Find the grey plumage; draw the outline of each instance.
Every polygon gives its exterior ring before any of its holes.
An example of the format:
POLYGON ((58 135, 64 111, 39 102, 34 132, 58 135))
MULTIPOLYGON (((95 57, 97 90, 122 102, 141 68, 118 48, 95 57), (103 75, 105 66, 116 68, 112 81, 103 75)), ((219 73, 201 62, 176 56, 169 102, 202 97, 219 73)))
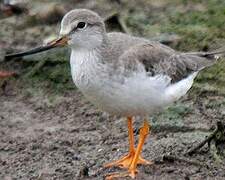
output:
POLYGON ((121 61, 124 63, 122 63, 128 71, 135 71, 140 63, 144 68, 149 76, 153 76, 157 74, 163 74, 167 75, 171 78, 171 82, 174 83, 185 78, 192 73, 201 70, 206 67, 210 66, 214 64, 218 58, 214 55, 225 53, 225 51, 203 52, 198 52, 186 53, 178 52, 174 50, 169 47, 159 43, 159 42, 152 41, 145 39, 131 36, 121 33, 108 33, 106 37, 107 41, 103 45, 101 49, 103 55, 103 59, 106 61, 114 64, 115 68, 119 68, 116 66, 121 66, 121 61))
POLYGON ((178 52, 165 45, 161 44, 158 42, 148 40, 148 39, 136 37, 121 33, 105 33, 105 26, 103 20, 99 15, 92 11, 84 9, 77 10, 73 10, 65 16, 63 21, 61 27, 70 27, 71 32, 78 22, 82 21, 86 22, 92 26, 92 31, 96 31, 96 27, 103 35, 103 41, 100 47, 96 47, 101 54, 102 58, 105 62, 113 65, 116 70, 120 66, 124 66, 126 72, 124 73, 127 75, 131 72, 138 71, 140 65, 144 67, 148 76, 153 76, 157 74, 163 74, 167 75, 171 78, 171 82, 174 83, 181 80, 189 75, 194 72, 201 70, 206 67, 213 65, 217 59, 215 54, 225 53, 225 51, 216 52, 200 52, 186 53, 178 52))

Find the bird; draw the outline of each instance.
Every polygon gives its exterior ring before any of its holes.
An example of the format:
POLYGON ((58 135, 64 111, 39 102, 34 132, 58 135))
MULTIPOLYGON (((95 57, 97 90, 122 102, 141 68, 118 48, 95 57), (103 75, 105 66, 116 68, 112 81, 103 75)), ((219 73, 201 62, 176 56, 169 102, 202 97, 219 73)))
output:
POLYGON ((221 54, 225 54, 225 50, 217 50, 210 52, 180 52, 158 42, 150 40, 146 38, 134 36, 119 32, 107 32, 105 26, 103 18, 97 13, 91 10, 85 9, 74 9, 65 14, 62 20, 58 38, 48 43, 41 46, 25 52, 15 54, 7 55, 6 58, 21 56, 32 54, 58 47, 67 46, 71 48, 70 64, 72 77, 74 83, 87 99, 98 108, 113 115, 123 117, 127 120, 129 147, 128 153, 125 156, 103 166, 110 167, 116 166, 125 168, 125 172, 118 172, 105 176, 108 180, 113 178, 129 176, 134 179, 138 172, 137 165, 149 165, 153 163, 144 159, 141 154, 145 142, 147 137, 150 133, 151 129, 148 119, 152 114, 162 111, 167 107, 185 95, 192 86, 195 78, 200 71, 207 67, 211 66, 217 62, 221 54), (138 143, 135 148, 134 139, 133 122, 136 116, 143 118, 143 125, 140 129, 138 143))

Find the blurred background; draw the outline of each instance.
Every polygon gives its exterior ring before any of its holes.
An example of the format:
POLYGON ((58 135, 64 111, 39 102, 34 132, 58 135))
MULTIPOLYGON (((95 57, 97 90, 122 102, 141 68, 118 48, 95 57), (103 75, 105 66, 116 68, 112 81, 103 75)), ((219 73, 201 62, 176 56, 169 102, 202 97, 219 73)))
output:
MULTIPOLYGON (((0 79, 0 179, 102 179, 107 170, 98 171, 102 164, 125 152, 127 144, 123 144, 127 135, 125 121, 119 118, 113 117, 99 111, 84 99, 73 83, 70 73, 69 60, 69 49, 63 48, 12 60, 4 60, 4 54, 23 51, 49 41, 58 35, 61 20, 64 14, 73 8, 87 8, 98 12, 105 20, 107 31, 119 31, 138 36, 143 36, 165 44, 180 51, 209 51, 225 46, 225 0, 219 0, 80 0, 4 0, 0 0, 0 71, 6 71, 15 72, 18 76, 0 79)), ((152 134, 145 147, 144 154, 147 159, 155 159, 160 154, 166 153, 179 154, 205 138, 216 126, 217 121, 224 122, 225 112, 225 62, 223 58, 220 62, 200 73, 195 82, 193 87, 188 95, 162 113, 151 117, 152 127, 152 134)), ((192 156, 193 160, 203 163, 207 163, 208 167, 193 164, 186 162, 181 163, 161 162, 156 161, 155 166, 142 168, 142 172, 137 178, 141 179, 158 178, 177 179, 206 178, 204 177, 219 178, 225 177, 224 152, 220 152, 224 142, 223 136, 220 144, 215 139, 210 147, 204 147, 202 151, 192 156)), ((138 129, 141 120, 135 124, 138 129)))

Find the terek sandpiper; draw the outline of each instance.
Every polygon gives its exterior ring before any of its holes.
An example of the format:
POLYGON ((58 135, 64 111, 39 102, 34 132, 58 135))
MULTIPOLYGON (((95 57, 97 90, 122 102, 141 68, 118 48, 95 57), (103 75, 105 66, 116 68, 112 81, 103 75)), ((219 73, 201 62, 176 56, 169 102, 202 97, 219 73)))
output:
POLYGON ((59 38, 43 46, 24 53, 20 53, 16 55, 10 55, 6 57, 22 56, 56 47, 67 45, 72 49, 70 60, 71 70, 73 81, 83 94, 94 104, 102 110, 114 115, 127 117, 129 140, 129 151, 127 155, 116 161, 106 165, 106 167, 117 166, 123 167, 129 170, 125 173, 119 173, 106 177, 110 179, 114 177, 129 176, 134 178, 137 171, 137 164, 151 164, 151 162, 144 160, 141 156, 142 147, 150 130, 150 127, 147 121, 148 116, 163 109, 186 94, 191 87, 194 79, 200 70, 212 65, 216 62, 217 58, 216 54, 221 54, 225 51, 203 52, 194 52, 188 53, 178 52, 168 47, 157 42, 154 42, 144 38, 140 38, 117 32, 107 33, 105 29, 105 25, 102 18, 95 12, 85 9, 77 9, 69 12, 64 16, 61 23, 60 36, 59 38), (135 149, 132 122, 134 116, 140 116, 144 119, 144 126, 140 129, 139 142, 135 149))

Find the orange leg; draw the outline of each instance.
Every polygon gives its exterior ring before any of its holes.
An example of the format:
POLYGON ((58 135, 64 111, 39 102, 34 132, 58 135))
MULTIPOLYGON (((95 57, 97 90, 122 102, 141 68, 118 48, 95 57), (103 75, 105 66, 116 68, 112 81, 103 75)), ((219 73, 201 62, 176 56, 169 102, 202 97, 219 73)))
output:
POLYGON ((131 164, 128 171, 129 171, 129 176, 132 176, 130 177, 135 178, 135 174, 137 173, 137 166, 139 159, 140 153, 141 155, 142 148, 144 144, 146 138, 149 133, 149 125, 147 121, 145 121, 143 126, 140 130, 140 135, 138 144, 136 152, 131 164))
POLYGON ((119 160, 111 163, 105 166, 106 167, 116 166, 128 168, 128 172, 122 173, 115 173, 108 176, 107 177, 107 178, 105 179, 110 180, 117 177, 122 177, 129 176, 133 178, 134 178, 136 173, 137 173, 137 165, 140 164, 152 164, 152 162, 147 161, 142 158, 141 155, 142 148, 146 138, 149 132, 149 125, 146 120, 144 123, 144 125, 140 130, 140 135, 138 145, 136 150, 135 151, 134 144, 134 140, 132 124, 132 119, 128 118, 129 139, 130 143, 130 149, 129 154, 119 160), (132 133, 131 131, 132 129, 132 133))
POLYGON ((132 117, 127 117, 128 132, 129 140, 129 153, 125 156, 120 159, 113 162, 109 163, 103 166, 105 167, 120 166, 118 167, 128 168, 131 163, 132 160, 135 153, 134 142, 134 138, 132 122, 132 117))

